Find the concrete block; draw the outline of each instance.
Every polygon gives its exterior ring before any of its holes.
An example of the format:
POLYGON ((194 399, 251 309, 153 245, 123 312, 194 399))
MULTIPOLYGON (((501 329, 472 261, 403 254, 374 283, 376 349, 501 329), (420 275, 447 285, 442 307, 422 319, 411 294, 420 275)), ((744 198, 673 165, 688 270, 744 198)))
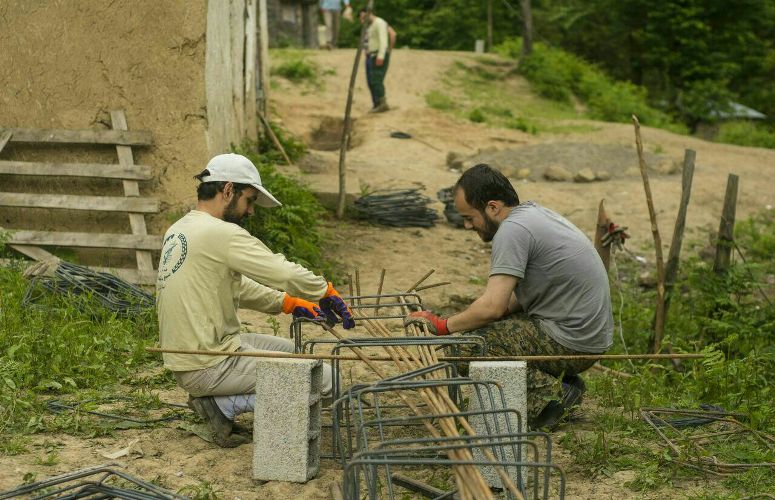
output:
MULTIPOLYGON (((506 408, 517 410, 522 417, 522 428, 518 430, 516 418, 511 413, 512 432, 527 432, 527 364, 523 361, 501 361, 499 362, 471 362, 469 368, 469 378, 478 381, 497 381, 503 389, 506 404, 506 408)), ((478 435, 494 434, 494 418, 490 418, 489 432, 484 418, 478 417, 471 417, 469 421, 478 435)), ((469 410, 502 409, 502 403, 496 399, 495 408, 491 407, 489 402, 486 398, 481 405, 478 398, 470 393, 469 398, 469 410)), ((494 467, 481 467, 482 473, 489 486, 502 487, 502 482, 494 467)), ((506 417, 499 417, 498 424, 501 434, 507 434, 506 417)), ((515 460, 513 449, 504 447, 505 454, 502 458, 509 460, 515 460)), ((516 483, 520 471, 515 468, 509 468, 508 473, 516 483)), ((482 452, 477 448, 474 453, 475 459, 484 459, 482 452)), ((526 461, 527 447, 521 446, 522 461, 526 461)))
POLYGON ((253 478, 259 480, 272 480, 298 482, 305 482, 315 477, 319 471, 320 464, 321 410, 321 390, 323 379, 323 363, 319 360, 257 358, 256 400, 254 414, 254 435, 253 478))

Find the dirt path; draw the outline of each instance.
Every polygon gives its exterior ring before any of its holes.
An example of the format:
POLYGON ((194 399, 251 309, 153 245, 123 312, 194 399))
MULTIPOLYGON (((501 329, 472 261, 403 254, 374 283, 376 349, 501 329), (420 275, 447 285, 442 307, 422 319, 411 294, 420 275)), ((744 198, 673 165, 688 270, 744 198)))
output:
MULTIPOLYGON (((438 189, 453 184, 459 174, 448 170, 445 161, 448 150, 470 155, 480 150, 515 149, 541 144, 602 144, 632 148, 633 133, 630 125, 594 123, 596 131, 569 135, 534 135, 472 123, 426 107, 423 95, 433 89, 444 89, 443 74, 455 60, 470 58, 472 54, 399 50, 394 54, 386 83, 391 112, 375 115, 366 114, 369 100, 363 76, 359 76, 355 106, 357 146, 350 151, 348 165, 348 193, 359 194, 362 185, 374 189, 422 184, 433 199, 438 189), (424 141, 390 139, 390 131, 405 131, 424 141)), ((341 480, 341 472, 336 463, 324 460, 320 476, 304 485, 274 482, 258 485, 251 480, 252 446, 221 450, 184 431, 169 426, 150 430, 129 430, 90 440, 58 435, 33 436, 27 452, 17 456, 0 456, 0 490, 13 487, 30 471, 41 478, 107 461, 99 452, 117 450, 138 437, 145 456, 123 461, 129 472, 174 489, 207 481, 226 499, 329 498, 328 487, 333 480, 341 480), (43 463, 50 449, 56 449, 57 459, 51 466, 43 463)), ((428 282, 451 281, 452 285, 428 290, 423 296, 428 307, 439 311, 451 303, 467 303, 480 293, 488 273, 489 249, 471 232, 464 232, 443 224, 431 229, 396 229, 332 221, 325 222, 326 254, 361 272, 363 290, 375 291, 381 269, 387 268, 386 290, 403 291, 429 269, 437 269, 428 282)), ((700 228, 717 226, 728 172, 740 175, 739 219, 775 203, 773 185, 775 178, 775 151, 722 145, 647 128, 643 132, 647 151, 659 150, 667 160, 680 161, 685 147, 697 150, 697 168, 687 227, 687 241, 700 239, 700 228)), ((651 235, 641 181, 637 176, 623 175, 612 181, 586 184, 514 181, 522 200, 531 199, 562 213, 590 235, 599 200, 605 197, 611 217, 628 226, 633 237, 630 248, 652 260, 651 235)), ((341 118, 354 51, 343 50, 308 54, 325 70, 334 69, 334 74, 324 75, 319 89, 295 85, 278 78, 272 92, 274 114, 291 131, 309 141, 324 118, 341 118)), ((622 470, 609 477, 592 478, 573 469, 573 458, 559 448, 557 462, 568 470, 568 498, 639 497, 624 485, 635 474, 622 470)), ((664 242, 668 245, 680 195, 680 175, 654 175, 651 181, 664 242)), ((319 191, 336 192, 336 151, 314 151, 303 178, 319 191)), ((257 331, 270 331, 264 316, 244 310, 243 318, 257 331)), ((178 389, 161 394, 163 400, 184 403, 185 395, 178 389)), ((362 367, 347 373, 356 382, 366 376, 362 367)), ((651 496, 663 498, 673 494, 662 489, 651 496)), ((637 164, 634 149, 631 163, 621 167, 625 170, 637 164)), ((287 332, 287 319, 281 319, 280 332, 287 332)), ((688 489, 674 493, 684 497, 688 489)))

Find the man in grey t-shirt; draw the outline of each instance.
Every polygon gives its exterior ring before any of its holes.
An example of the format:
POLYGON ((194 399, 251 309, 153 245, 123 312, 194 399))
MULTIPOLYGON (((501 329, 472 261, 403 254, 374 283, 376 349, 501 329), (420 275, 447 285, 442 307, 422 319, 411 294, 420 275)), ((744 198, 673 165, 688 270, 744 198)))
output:
MULTIPOLYGON (((520 203, 516 191, 505 176, 487 165, 481 163, 465 172, 455 186, 455 205, 463 218, 467 229, 475 230, 484 242, 492 241, 491 271, 485 292, 464 311, 444 320, 428 311, 416 312, 407 317, 406 323, 423 323, 433 334, 442 335, 463 331, 485 337, 490 355, 564 355, 602 353, 611 347, 613 326, 608 278, 601 260, 589 239, 570 222, 558 214, 533 202, 520 203)), ((528 363, 528 421, 531 428, 554 427, 571 407, 580 403, 585 384, 578 375, 595 363, 590 360, 558 360, 528 363)))

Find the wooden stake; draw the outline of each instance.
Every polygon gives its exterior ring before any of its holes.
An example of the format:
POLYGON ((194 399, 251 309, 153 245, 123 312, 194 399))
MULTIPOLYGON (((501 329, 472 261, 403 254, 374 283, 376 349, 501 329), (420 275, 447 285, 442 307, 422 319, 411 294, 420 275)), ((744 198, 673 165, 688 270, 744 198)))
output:
POLYGON ((604 199, 601 199, 599 206, 597 218, 596 229, 594 240, 594 245, 600 257, 607 272, 608 272, 610 263, 610 255, 611 253, 610 246, 604 246, 602 243, 602 238, 607 234, 610 223, 611 222, 606 213, 604 203, 604 199))
MULTIPOLYGON (((338 169, 339 175, 339 195, 336 215, 339 219, 343 218, 346 205, 346 154, 349 141, 351 125, 351 114, 353 97, 356 78, 367 33, 366 24, 362 23, 361 31, 351 74, 348 91, 343 124, 342 136, 340 144, 340 153, 338 169)), ((369 0, 367 7, 367 15, 372 12, 373 8, 374 0, 369 0)))
POLYGON ((275 146, 282 155, 285 161, 288 165, 292 165, 292 163, 281 143, 274 132, 269 123, 263 114, 257 113, 269 136, 271 140, 275 146))
POLYGON ((656 316, 652 346, 652 352, 656 353, 660 351, 664 333, 665 317, 665 273, 661 237, 658 228, 656 214, 654 207, 652 194, 650 188, 648 174, 643 152, 643 148, 640 131, 640 125, 637 117, 632 115, 635 131, 636 143, 640 169, 644 187, 651 224, 651 228, 655 246, 655 250, 657 273, 657 293, 656 316))
POLYGON ((738 190, 738 176, 734 174, 729 174, 727 184, 722 214, 719 227, 717 246, 713 270, 717 273, 724 273, 729 267, 734 238, 734 228, 736 213, 736 206, 738 190))

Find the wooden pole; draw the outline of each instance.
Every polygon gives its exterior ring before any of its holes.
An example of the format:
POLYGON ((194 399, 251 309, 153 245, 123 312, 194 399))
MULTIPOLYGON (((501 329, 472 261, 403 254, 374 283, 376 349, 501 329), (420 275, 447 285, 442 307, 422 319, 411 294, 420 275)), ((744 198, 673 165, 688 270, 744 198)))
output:
MULTIPOLYGON (((366 23, 362 23, 360 36, 349 84, 340 148, 340 153, 338 169, 339 175, 339 194, 336 214, 339 219, 343 218, 346 205, 346 154, 349 140, 351 125, 351 114, 354 89, 356 79, 364 44, 366 40, 366 23)), ((369 0, 367 7, 367 16, 372 12, 373 8, 374 0, 369 0)))
POLYGON ((271 140, 274 145, 282 155, 285 161, 289 165, 293 164, 292 163, 281 143, 272 129, 269 122, 262 113, 258 113, 259 118, 271 140))
POLYGON ((493 9, 492 0, 487 0, 487 52, 492 52, 493 48, 493 9))
POLYGON ((729 174, 727 184, 723 208, 719 228, 715 259, 713 270, 717 273, 724 273, 729 267, 734 238, 734 228, 736 213, 736 206, 738 190, 738 176, 734 174, 729 174))
POLYGON ((696 152, 690 149, 686 149, 684 159, 682 177, 682 190, 680 203, 666 265, 665 276, 665 285, 666 289, 665 304, 665 315, 667 315, 672 289, 678 273, 680 256, 688 206, 690 199, 695 164, 696 152))
POLYGON ((660 350, 664 332, 665 316, 665 273, 661 237, 658 228, 655 208, 649 182, 648 174, 643 151, 643 146, 640 131, 640 125, 637 117, 632 115, 635 132, 637 151, 640 169, 642 177, 651 224, 651 228, 655 246, 655 250, 657 273, 657 293, 656 316, 652 348, 652 352, 656 354, 660 350))
POLYGON ((605 235, 611 222, 606 213, 603 199, 601 199, 599 206, 596 225, 596 231, 594 239, 594 245, 600 257, 607 272, 609 269, 611 251, 610 246, 604 246, 602 243, 602 239, 605 235))

